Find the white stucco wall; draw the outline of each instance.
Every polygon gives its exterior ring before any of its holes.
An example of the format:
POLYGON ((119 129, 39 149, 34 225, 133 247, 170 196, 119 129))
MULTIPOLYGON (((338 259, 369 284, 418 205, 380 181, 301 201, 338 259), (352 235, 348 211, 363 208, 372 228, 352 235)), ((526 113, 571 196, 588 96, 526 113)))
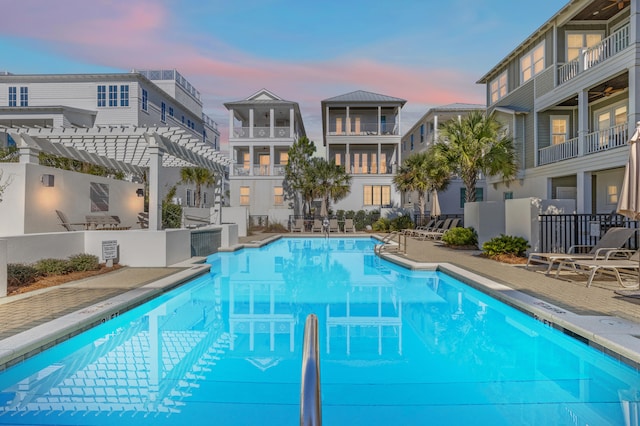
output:
POLYGON ((222 223, 227 224, 232 223, 238 225, 238 236, 243 237, 247 236, 247 229, 248 213, 247 208, 243 207, 223 207, 222 212, 222 223))
POLYGON ((476 231, 478 235, 478 247, 481 248, 486 241, 505 233, 505 203, 502 201, 493 201, 491 202, 479 202, 465 203, 464 208, 464 223, 465 227, 473 227, 476 231))

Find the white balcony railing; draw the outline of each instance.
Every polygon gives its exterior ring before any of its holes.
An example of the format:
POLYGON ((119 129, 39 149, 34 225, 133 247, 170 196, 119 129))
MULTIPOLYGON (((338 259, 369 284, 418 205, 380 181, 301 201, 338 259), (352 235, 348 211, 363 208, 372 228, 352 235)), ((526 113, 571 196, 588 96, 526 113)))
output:
POLYGON ((625 25, 593 47, 583 50, 578 58, 560 66, 558 69, 558 85, 562 84, 572 79, 581 73, 596 65, 606 61, 625 49, 629 46, 629 25, 625 25))
POLYGON ((580 140, 578 137, 570 139, 563 143, 542 148, 538 150, 538 165, 542 165, 549 164, 581 156, 603 151, 626 145, 628 138, 628 123, 625 123, 609 128, 590 133, 585 135, 582 149, 580 149, 580 140))
MULTIPOLYGON (((252 137, 249 127, 233 127, 233 137, 236 138, 271 138, 271 128, 267 126, 268 127, 254 127, 252 137)), ((291 130, 288 126, 286 127, 274 127, 273 138, 293 138, 291 130)))

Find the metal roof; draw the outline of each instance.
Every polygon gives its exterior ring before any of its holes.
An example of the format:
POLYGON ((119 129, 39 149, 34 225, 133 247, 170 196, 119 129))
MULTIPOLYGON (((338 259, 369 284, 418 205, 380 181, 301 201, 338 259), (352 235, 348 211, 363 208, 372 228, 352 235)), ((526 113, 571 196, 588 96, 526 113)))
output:
POLYGON ((403 105, 408 101, 403 99, 370 92, 359 90, 323 100, 322 103, 333 102, 355 102, 378 103, 399 103, 403 105))

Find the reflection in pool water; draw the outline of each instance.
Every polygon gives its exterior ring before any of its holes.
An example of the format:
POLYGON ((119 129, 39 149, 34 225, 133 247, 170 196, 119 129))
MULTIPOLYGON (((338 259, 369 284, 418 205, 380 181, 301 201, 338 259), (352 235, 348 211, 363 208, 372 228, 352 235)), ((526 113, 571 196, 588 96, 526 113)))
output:
POLYGON ((0 376, 0 424, 193 424, 242 425, 247 424, 292 425, 298 421, 302 335, 306 316, 314 312, 319 318, 324 423, 332 425, 479 424, 505 425, 518 424, 637 424, 638 374, 630 368, 439 272, 410 271, 377 258, 373 253, 374 241, 366 238, 334 239, 298 239, 282 239, 263 248, 216 254, 208 259, 212 266, 210 273, 3 372, 0 376))

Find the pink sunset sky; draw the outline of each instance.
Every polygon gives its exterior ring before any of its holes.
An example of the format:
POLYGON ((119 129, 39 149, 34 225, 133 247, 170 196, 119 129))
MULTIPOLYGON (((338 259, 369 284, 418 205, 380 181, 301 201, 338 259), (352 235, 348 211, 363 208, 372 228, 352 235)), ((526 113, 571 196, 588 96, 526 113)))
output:
POLYGON ((299 102, 308 135, 318 145, 322 144, 320 100, 357 90, 364 90, 408 100, 403 112, 402 127, 407 129, 431 107, 453 103, 485 104, 484 89, 475 82, 562 7, 566 0, 520 1, 516 11, 511 0, 402 0, 390 3, 374 3, 357 0, 316 2, 280 0, 249 0, 242 2, 151 0, 20 0, 3 4, 3 16, 11 16, 0 27, 0 49, 4 62, 0 69, 19 74, 126 72, 132 69, 176 69, 201 91, 205 112, 218 122, 223 144, 227 141, 228 113, 223 103, 243 99, 264 88, 287 100, 299 102))

